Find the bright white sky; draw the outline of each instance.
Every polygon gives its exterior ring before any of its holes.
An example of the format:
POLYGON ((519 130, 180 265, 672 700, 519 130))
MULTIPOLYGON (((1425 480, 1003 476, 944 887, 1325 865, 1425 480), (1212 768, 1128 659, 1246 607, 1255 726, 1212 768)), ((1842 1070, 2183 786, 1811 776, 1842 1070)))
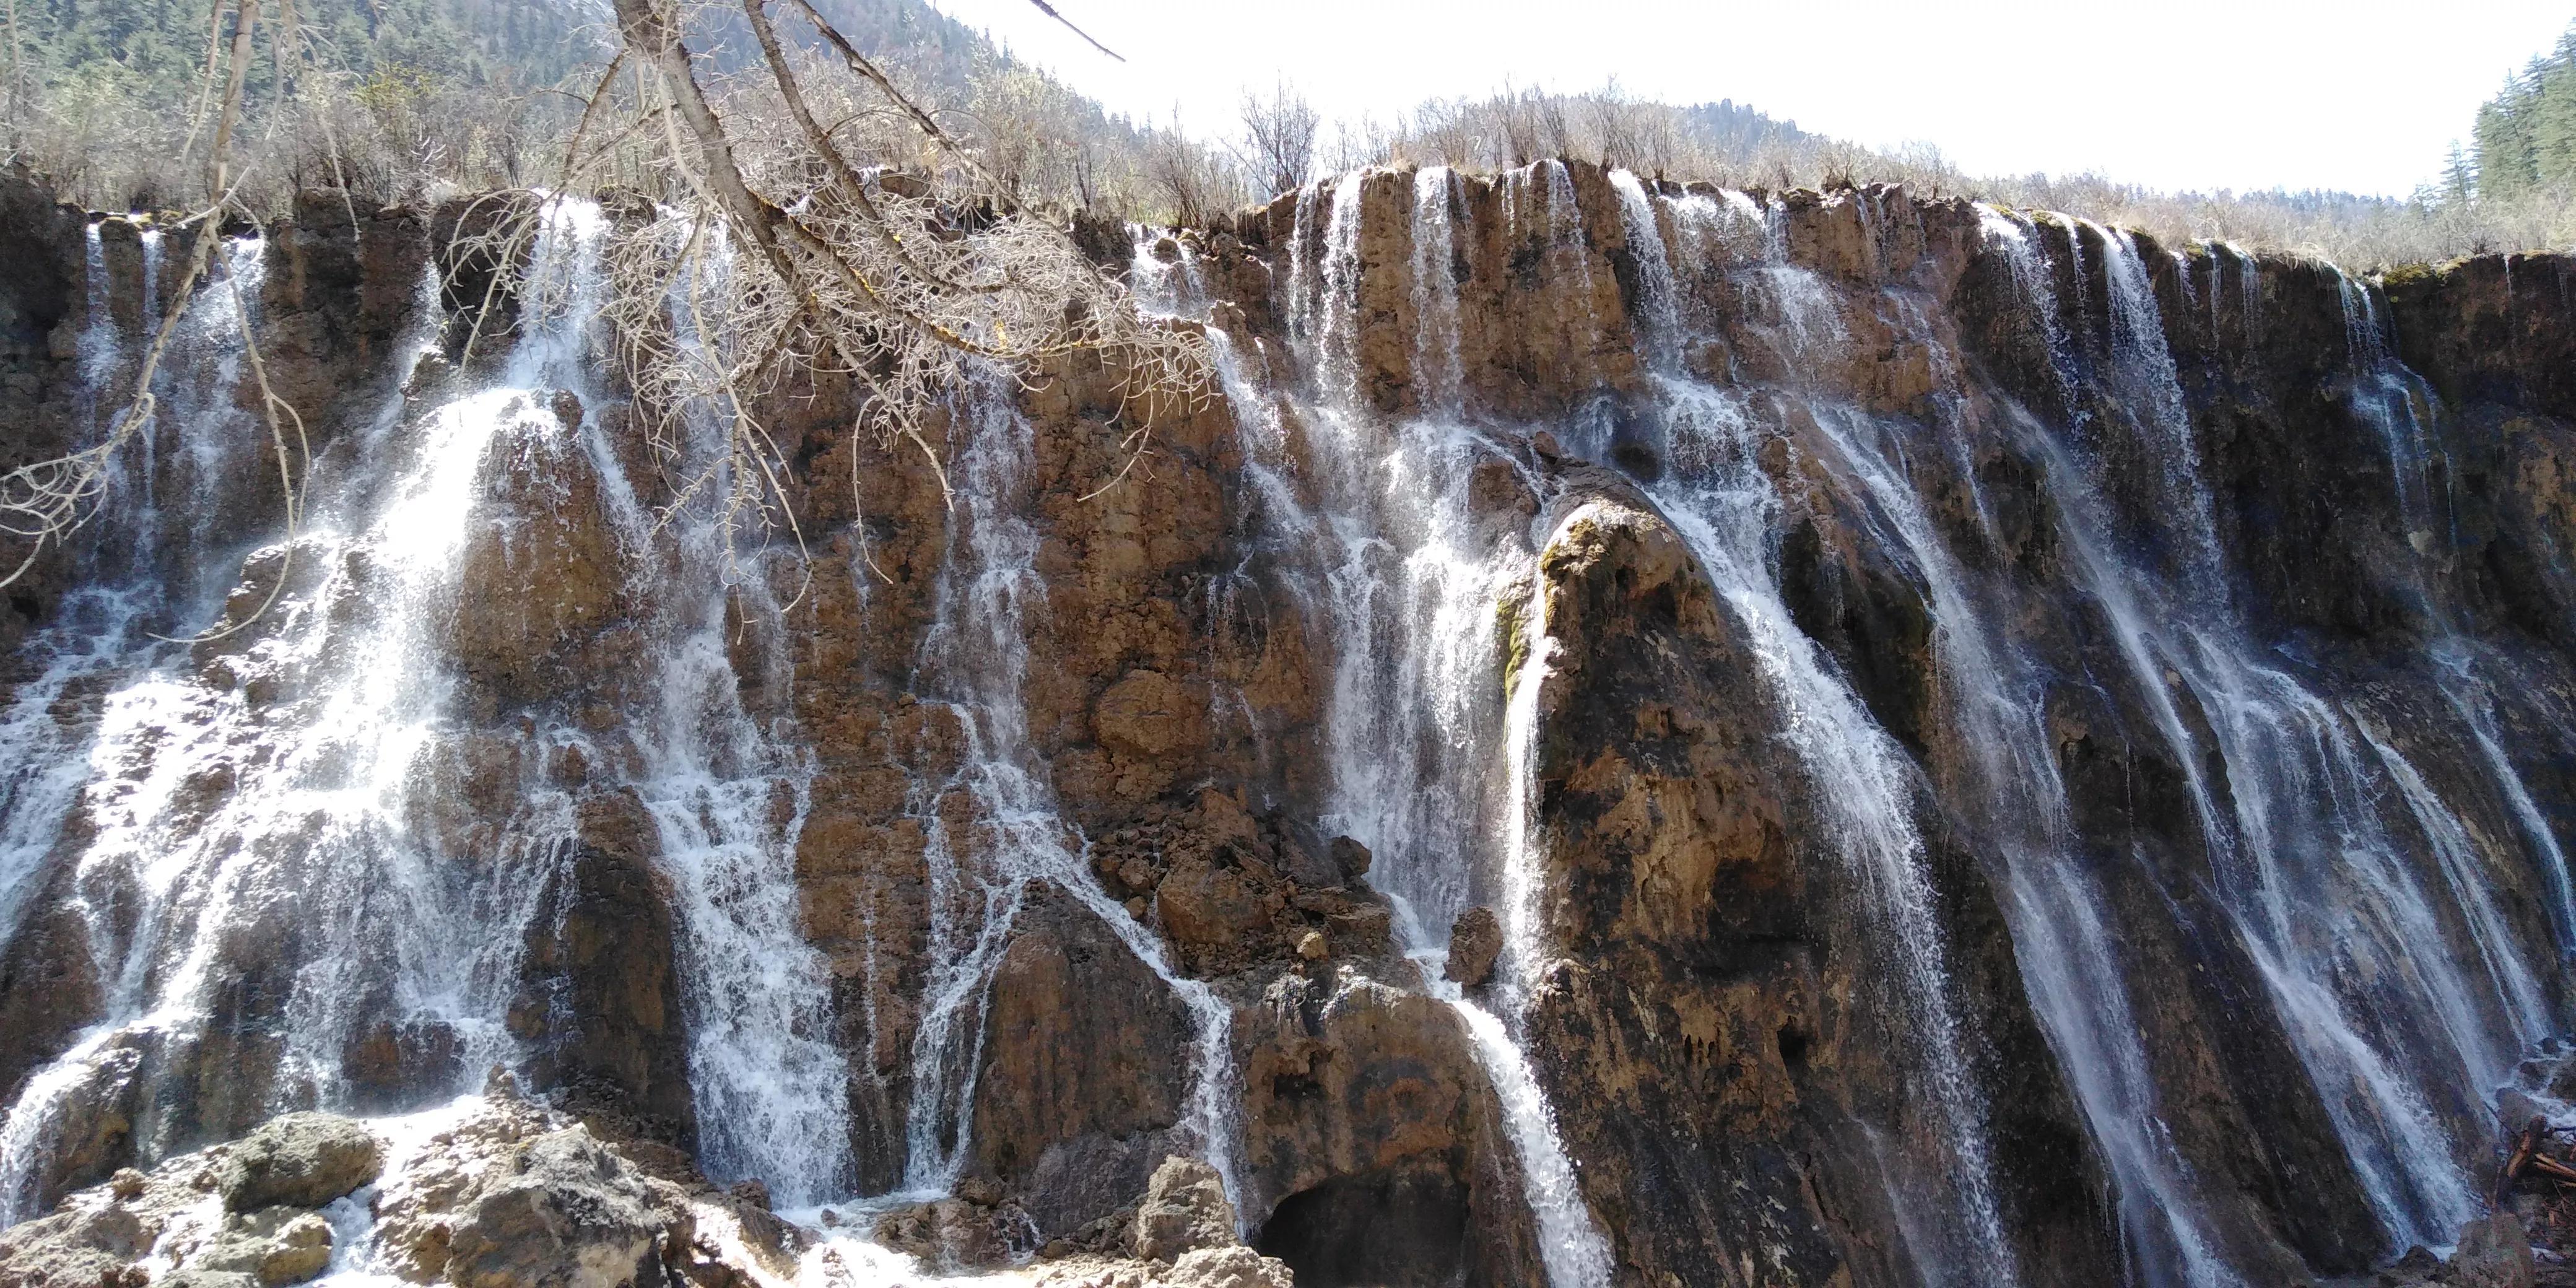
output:
POLYGON ((1127 59, 1122 65, 1094 52, 1021 0, 931 0, 1120 113, 1167 122, 1176 106, 1192 134, 1233 133, 1241 90, 1287 76, 1325 115, 1391 117, 1429 96, 1481 95, 1511 81, 1569 91, 1596 87, 1614 73, 1632 94, 1679 103, 1732 98, 1809 129, 1881 146, 1927 139, 1973 174, 2088 171, 2171 189, 2325 187, 2401 196, 2436 175, 2445 151, 2510 71, 2548 49, 2576 16, 2576 0, 2169 0, 2143 5, 2061 0, 1699 0, 1285 0, 1052 0, 1063 13, 1127 59))

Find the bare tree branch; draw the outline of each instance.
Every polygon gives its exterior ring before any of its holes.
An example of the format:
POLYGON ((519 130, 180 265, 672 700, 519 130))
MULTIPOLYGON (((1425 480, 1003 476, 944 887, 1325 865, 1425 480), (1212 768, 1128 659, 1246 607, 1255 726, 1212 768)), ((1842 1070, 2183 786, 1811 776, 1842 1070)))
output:
POLYGON ((1099 52, 1123 63, 1125 59, 1114 51, 1106 47, 1064 16, 1045 0, 1031 0, 1032 4, 1043 13, 1072 31, 1099 52))

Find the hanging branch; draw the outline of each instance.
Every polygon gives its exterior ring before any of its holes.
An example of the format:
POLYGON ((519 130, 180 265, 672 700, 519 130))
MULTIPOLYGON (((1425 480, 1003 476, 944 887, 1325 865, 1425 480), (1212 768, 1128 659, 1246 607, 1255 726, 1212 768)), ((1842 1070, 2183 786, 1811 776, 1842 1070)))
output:
MULTIPOLYGON (((169 309, 144 356, 133 385, 134 393, 101 442, 80 452, 28 463, 0 476, 0 532, 29 542, 28 551, 0 582, 5 587, 24 575, 48 546, 59 545, 88 520, 104 490, 110 465, 156 413, 153 380, 179 325, 184 309, 169 309)), ((207 269, 219 237, 220 213, 229 191, 229 148, 239 119, 240 102, 251 56, 257 0, 237 0, 235 27, 207 172, 210 206, 192 217, 195 231, 173 299, 186 301, 207 269)))
POLYGON ((1032 4, 1043 13, 1064 26, 1099 52, 1122 63, 1126 61, 1123 57, 1099 42, 1064 16, 1045 0, 1031 0, 1032 4))
MULTIPOLYGON (((218 0, 209 34, 209 52, 200 93, 199 117, 213 95, 218 65, 223 73, 205 171, 207 206, 176 225, 194 233, 164 316, 133 377, 132 393, 100 442, 81 451, 22 465, 0 476, 0 533, 28 542, 26 552, 0 581, 3 587, 25 576, 48 546, 59 546, 94 515, 113 464, 158 412, 154 380, 199 284, 210 273, 226 211, 237 207, 236 190, 243 177, 232 164, 259 15, 259 0, 233 0, 234 23, 228 53, 221 50, 222 0, 218 0)), ((285 556, 267 599, 247 619, 213 629, 199 639, 229 635, 253 622, 275 601, 290 569, 302 509, 296 462, 309 460, 309 446, 300 414, 273 390, 238 284, 227 275, 245 352, 260 391, 262 414, 284 494, 285 556)), ((275 0, 279 15, 274 36, 281 78, 298 45, 292 0, 275 0)))
MULTIPOLYGON (((1155 408, 1198 405, 1213 394, 1213 357, 1201 333, 1143 319, 1118 283, 1084 259, 1063 228, 1024 207, 982 158, 806 0, 786 0, 852 80, 818 88, 777 32, 766 0, 740 0, 762 54, 766 80, 723 83, 721 99, 699 76, 675 0, 614 0, 618 50, 589 93, 564 151, 555 194, 594 191, 593 172, 611 166, 684 195, 610 240, 605 318, 618 341, 641 432, 665 460, 679 457, 676 421, 712 407, 728 443, 704 472, 677 485, 675 506, 708 497, 725 509, 724 531, 749 533, 753 514, 795 530, 789 453, 751 409, 790 377, 840 375, 860 393, 852 430, 919 450, 944 499, 950 490, 935 425, 956 390, 993 373, 1027 385, 1058 358, 1097 353, 1118 379, 1119 412, 1145 411, 1114 439, 1122 453, 1140 453, 1155 408), (899 179, 857 163, 832 136, 871 97, 897 113, 942 157, 940 174, 899 179), (781 126, 733 133, 727 118, 737 112, 781 126)), ((278 100, 269 110, 273 130, 297 70, 313 57, 293 0, 211 0, 207 51, 186 151, 207 142, 205 209, 174 226, 193 234, 172 298, 187 301, 209 274, 223 219, 238 211, 236 157, 255 36, 268 3, 278 100)), ((114 464, 156 412, 152 390, 184 309, 165 316, 133 375, 132 395, 95 446, 0 473, 0 530, 29 544, 4 586, 93 516, 114 464)), ((497 219, 470 205, 450 240, 450 276, 489 269, 466 343, 469 354, 523 273, 549 202, 510 192, 497 219)), ((255 336, 242 336, 286 496, 289 548, 300 512, 301 418, 270 390, 255 336)), ((334 176, 340 176, 338 142, 326 120, 334 176)), ((337 186, 355 224, 345 179, 337 186)))
MULTIPOLYGON (((697 412, 724 429, 730 445, 677 489, 674 507, 710 500, 730 537, 740 516, 774 509, 794 531, 784 453, 747 408, 793 371, 845 375, 863 394, 855 428, 917 447, 947 495, 946 469, 925 423, 983 368, 1028 383, 1047 360, 1085 351, 1115 358, 1125 403, 1194 405, 1212 394, 1213 360, 1202 334, 1143 321, 1118 284, 1084 260, 1063 229, 1024 210, 966 146, 823 17, 810 0, 787 0, 860 86, 895 108, 963 174, 960 183, 901 181, 859 167, 838 147, 764 0, 738 0, 768 76, 731 85, 721 106, 700 78, 671 0, 615 0, 623 60, 639 77, 629 111, 654 121, 665 148, 655 162, 692 200, 614 242, 609 318, 647 435, 666 456, 677 455, 675 421, 697 412), (736 132, 727 119, 737 113, 781 121, 778 128, 736 132), (700 262, 720 255, 722 270, 701 273, 700 262), (673 304, 679 285, 687 286, 685 310, 673 304)), ((587 137, 613 83, 604 78, 576 134, 587 137)), ((1131 427, 1121 450, 1143 451, 1143 438, 1131 427)))

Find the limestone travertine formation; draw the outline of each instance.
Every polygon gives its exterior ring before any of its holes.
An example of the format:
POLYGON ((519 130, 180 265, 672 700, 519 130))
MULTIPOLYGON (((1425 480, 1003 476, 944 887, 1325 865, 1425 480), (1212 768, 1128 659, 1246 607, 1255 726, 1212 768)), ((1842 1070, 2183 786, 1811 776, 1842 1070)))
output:
POLYGON ((1149 314, 1211 336, 1223 396, 1151 414, 1123 400, 1117 354, 1077 353, 958 387, 933 430, 945 468, 850 437, 859 393, 845 372, 794 371, 750 408, 792 463, 780 515, 743 523, 684 503, 723 437, 643 435, 720 409, 636 407, 601 319, 603 249, 632 228, 618 201, 543 204, 525 291, 484 302, 470 232, 511 203, 349 212, 334 195, 225 248, 213 288, 159 298, 160 231, 0 184, 0 464, 87 441, 152 319, 186 310, 154 425, 89 529, 11 590, 0 638, 0 1215, 0 1285, 280 1284, 349 1273, 485 1288, 1002 1278, 1069 1285, 2277 1284, 2357 1274, 2541 1275, 2558 1226, 2535 1191, 2490 1214, 2496 1141, 2562 1102, 2576 890, 2571 871, 2576 265, 2516 255, 2357 279, 2326 265, 1883 189, 1735 193, 1552 160, 1498 176, 1378 170, 1333 178, 1198 229, 1079 231, 1149 314), (241 369, 240 325, 313 434, 312 491, 291 541, 241 369))

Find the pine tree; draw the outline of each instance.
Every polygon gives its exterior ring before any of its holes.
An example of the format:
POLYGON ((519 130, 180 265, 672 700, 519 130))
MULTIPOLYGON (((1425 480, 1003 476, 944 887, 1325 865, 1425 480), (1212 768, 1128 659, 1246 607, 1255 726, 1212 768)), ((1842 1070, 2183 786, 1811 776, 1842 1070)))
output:
MULTIPOLYGON (((2549 54, 2533 59, 2523 71, 2509 76, 2499 94, 2480 108, 2473 133, 2475 191, 2481 199, 2511 199, 2537 190, 2576 190, 2576 26, 2572 26, 2549 54)), ((2447 182, 2461 169, 2456 158, 2446 173, 2447 182)))
POLYGON ((2466 203, 2476 196, 2478 184, 2478 172, 2475 156, 2455 139, 2450 145, 2443 173, 2440 198, 2447 203, 2466 203))

